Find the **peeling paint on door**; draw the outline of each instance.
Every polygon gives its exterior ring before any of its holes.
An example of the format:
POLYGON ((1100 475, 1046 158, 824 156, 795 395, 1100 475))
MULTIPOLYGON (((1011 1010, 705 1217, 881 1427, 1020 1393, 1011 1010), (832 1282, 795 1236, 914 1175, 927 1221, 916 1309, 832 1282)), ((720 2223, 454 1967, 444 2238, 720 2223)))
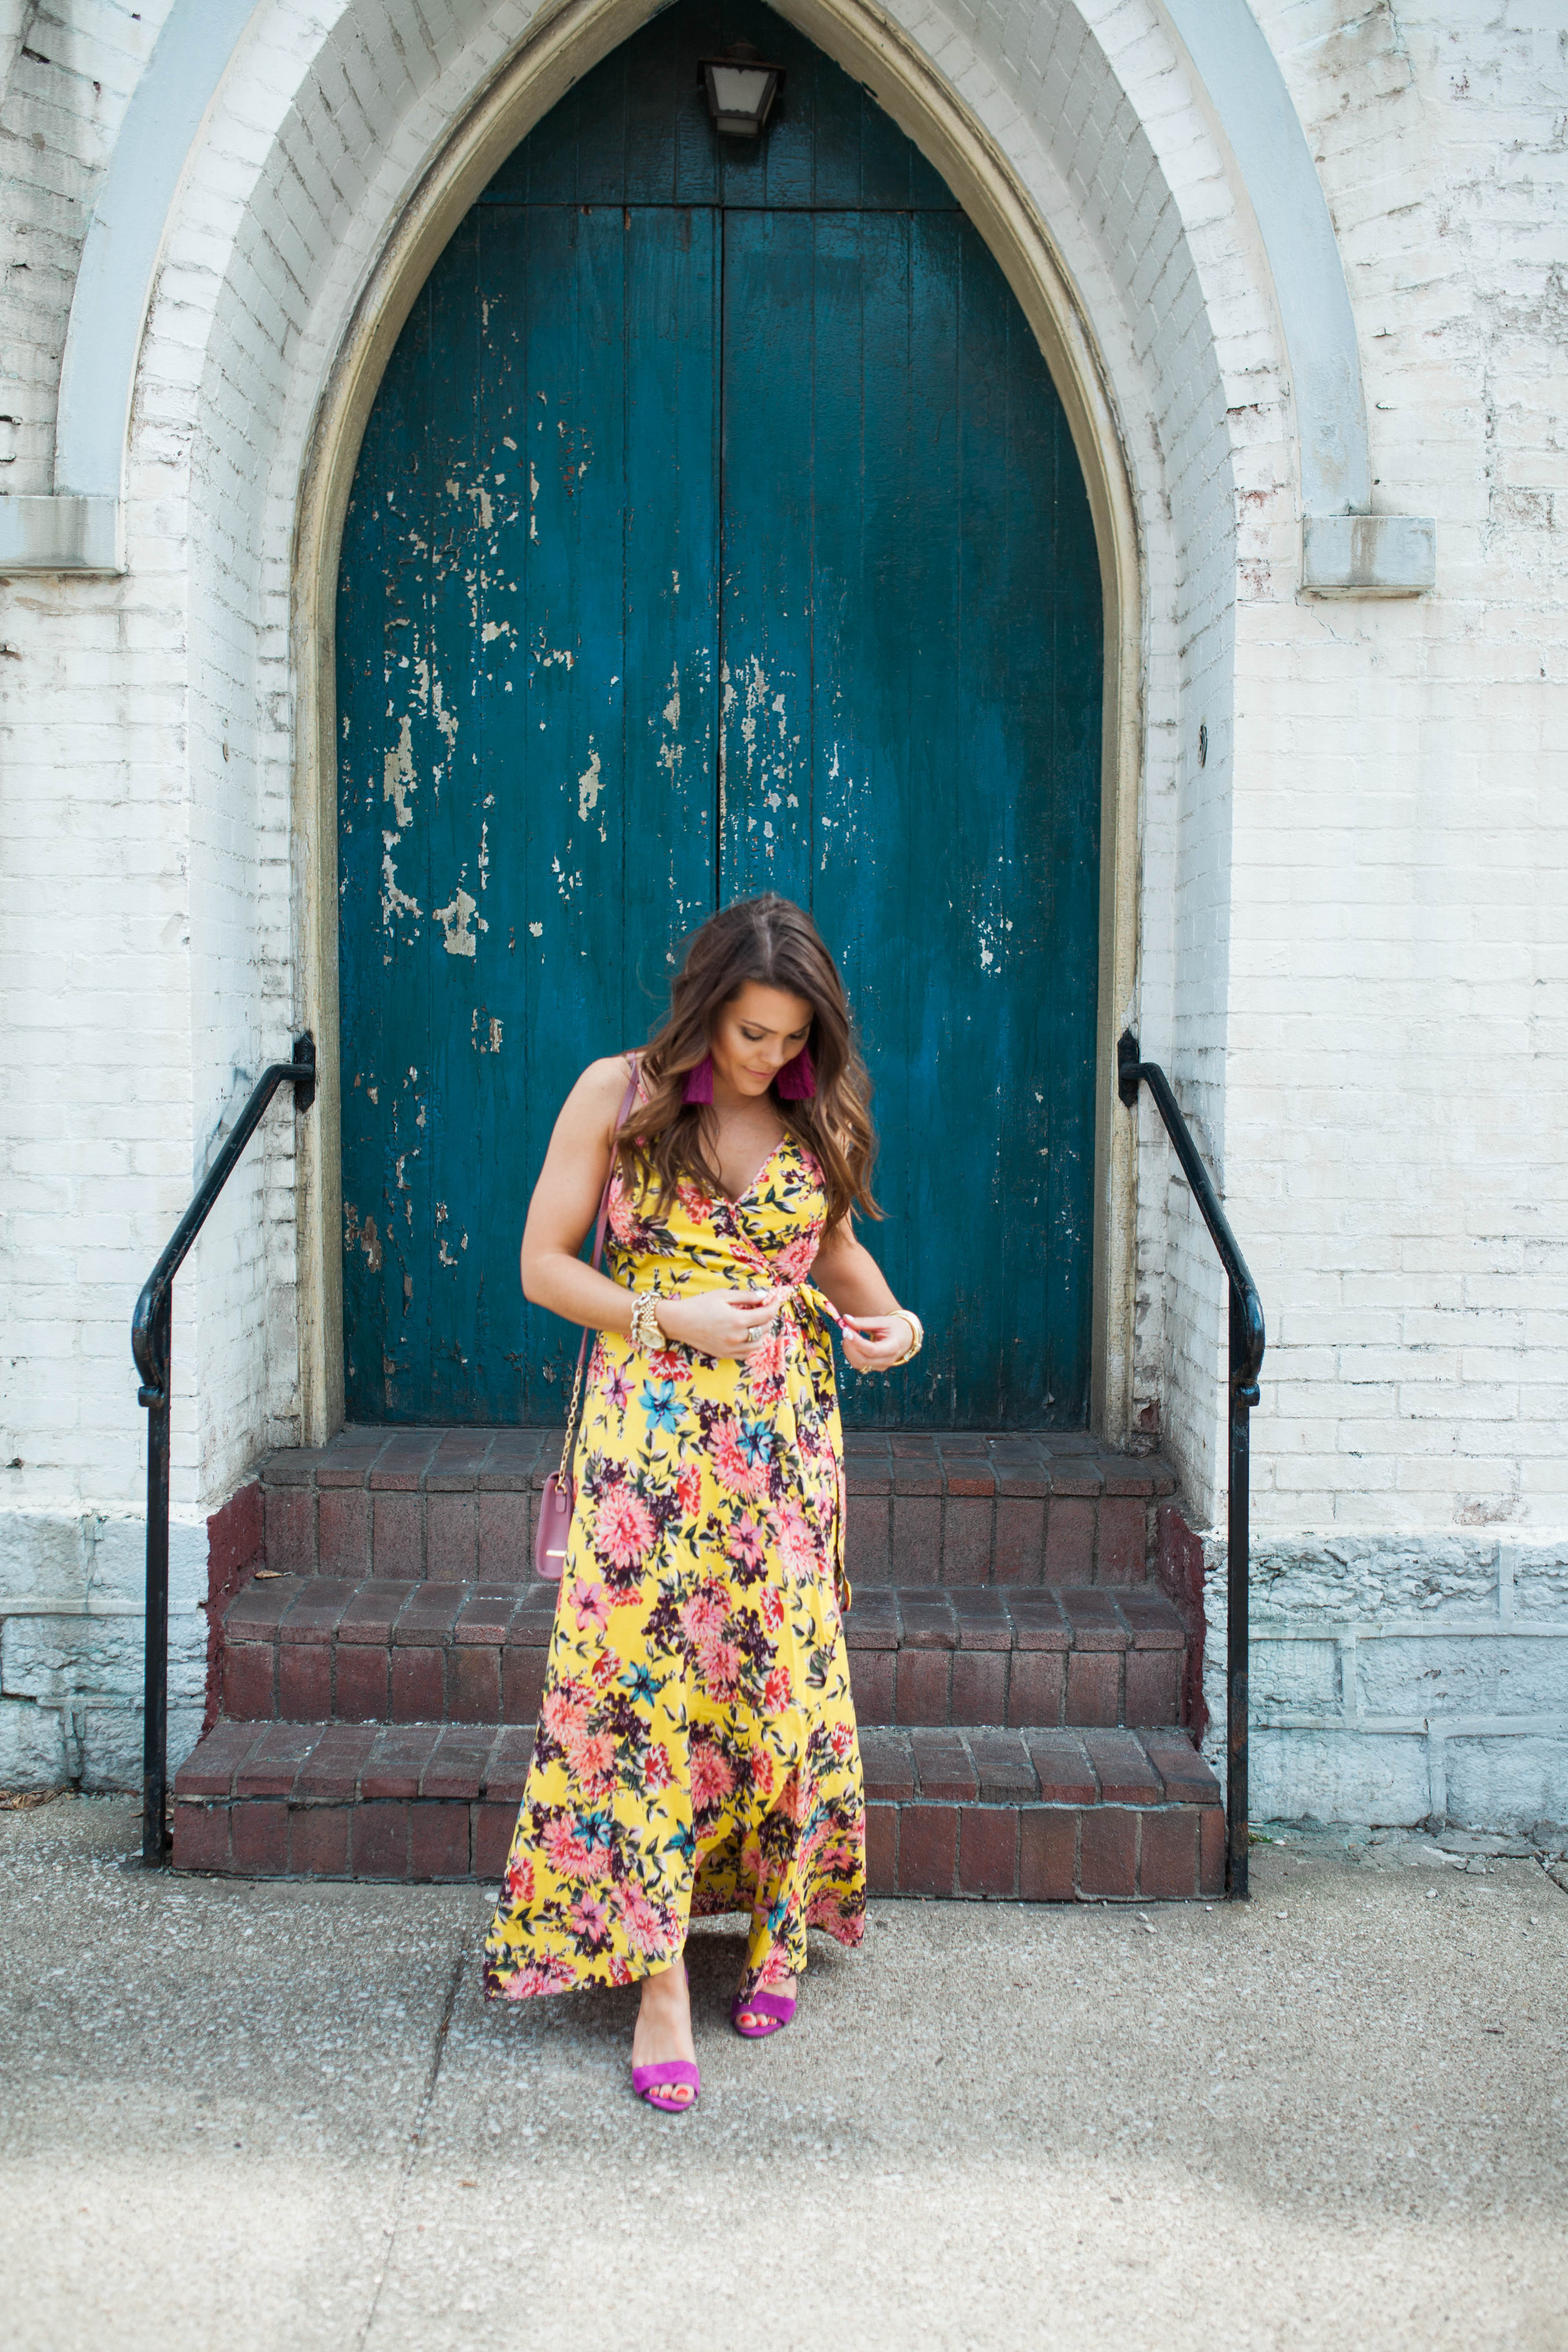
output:
POLYGON ((596 806, 601 790, 601 764, 599 753, 591 742, 589 766, 578 778, 578 811, 580 822, 585 823, 596 806))
MULTIPOLYGON (((473 958, 476 956, 477 936, 470 927, 471 919, 476 913, 477 902, 459 885, 447 906, 434 910, 434 917, 444 928, 445 951, 448 955, 473 958)), ((481 917, 477 928, 483 931, 489 927, 481 917)))
POLYGON ((394 803, 397 825, 401 828, 413 824, 413 813, 408 803, 408 794, 413 790, 414 782, 412 751, 411 720, 405 713, 401 721, 398 745, 386 753, 383 765, 383 798, 394 803))
POLYGON ((345 1250, 351 1253, 357 1248, 362 1251, 370 1271, 375 1275, 382 1270, 383 1260, 382 1246, 374 1217, 366 1217, 361 1225, 357 1209, 352 1203, 344 1202, 345 1230, 345 1250))
POLYGON ((383 925, 390 927, 396 913, 402 912, 420 917, 422 912, 417 900, 402 889, 397 882, 392 853, 397 842, 396 834, 383 833, 382 909, 383 925))

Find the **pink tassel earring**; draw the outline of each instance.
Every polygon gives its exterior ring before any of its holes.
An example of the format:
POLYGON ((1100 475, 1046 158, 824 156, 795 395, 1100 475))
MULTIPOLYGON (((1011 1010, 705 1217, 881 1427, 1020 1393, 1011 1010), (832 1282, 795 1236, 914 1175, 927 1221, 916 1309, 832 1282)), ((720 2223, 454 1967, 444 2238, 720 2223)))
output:
POLYGON ((800 1101, 813 1098, 816 1091, 816 1076, 809 1047, 806 1046, 779 1071, 775 1081, 780 1099, 800 1101))
POLYGON ((705 1055, 704 1059, 688 1073, 684 1094, 684 1102, 688 1105, 706 1105, 713 1102, 713 1067, 711 1055, 705 1055))

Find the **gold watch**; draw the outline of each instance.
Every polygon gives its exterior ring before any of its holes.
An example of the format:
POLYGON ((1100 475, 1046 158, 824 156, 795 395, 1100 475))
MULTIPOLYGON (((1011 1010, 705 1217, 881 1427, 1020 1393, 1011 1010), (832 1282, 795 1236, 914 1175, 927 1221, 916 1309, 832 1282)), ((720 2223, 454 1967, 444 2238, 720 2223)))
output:
POLYGON ((663 1349, 669 1344, 658 1318, 656 1293, 647 1291, 635 1294, 632 1307, 630 1335, 634 1346, 643 1352, 651 1354, 663 1349))

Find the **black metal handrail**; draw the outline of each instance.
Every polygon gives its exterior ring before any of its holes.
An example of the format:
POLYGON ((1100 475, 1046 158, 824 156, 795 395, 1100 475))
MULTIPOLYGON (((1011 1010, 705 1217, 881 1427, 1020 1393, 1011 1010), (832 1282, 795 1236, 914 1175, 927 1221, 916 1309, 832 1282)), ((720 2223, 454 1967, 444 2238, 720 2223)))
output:
POLYGON ((172 1281, 279 1086, 293 1083, 297 1115, 309 1109, 315 1098, 317 1067, 315 1041, 308 1032, 294 1041, 292 1062, 272 1064, 263 1072, 139 1297, 131 1328, 132 1352, 141 1381, 138 1401, 149 1412, 146 1554, 142 1857, 145 1865, 162 1864, 166 1858, 169 1526, 172 1281))
POLYGON ((1118 1091, 1127 1108, 1135 1108, 1140 1084, 1147 1084, 1228 1279, 1228 1393, 1227 1725, 1228 1749, 1226 1892, 1242 1900, 1248 1894, 1249 1843, 1249 1413, 1260 1400, 1258 1383, 1267 1339, 1260 1298, 1181 1108, 1161 1066, 1141 1059, 1138 1041, 1129 1029, 1117 1042, 1118 1091))

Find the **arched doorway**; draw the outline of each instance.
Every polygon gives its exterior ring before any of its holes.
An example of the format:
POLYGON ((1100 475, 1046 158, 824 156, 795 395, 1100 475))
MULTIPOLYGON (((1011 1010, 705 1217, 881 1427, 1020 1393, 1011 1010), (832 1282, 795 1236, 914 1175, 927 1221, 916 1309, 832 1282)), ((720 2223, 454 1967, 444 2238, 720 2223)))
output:
POLYGON ((925 1312, 932 1342, 912 1372, 847 1396, 849 1416, 954 1427, 1082 1424, 1089 1394, 1101 735, 1101 591, 1088 503, 1064 416, 1037 344, 988 249, 921 155, 848 77, 766 8, 712 11, 682 1, 594 69, 517 150, 454 236, 402 330, 367 429, 344 530, 338 615, 345 1391, 356 1421, 551 1419, 573 1337, 519 1299, 516 1238, 554 1110, 584 1060, 644 1034, 678 939, 717 902, 769 885, 802 898, 842 956, 876 1082, 887 1223, 870 1234, 895 1286, 925 1312), (783 62, 784 107, 760 145, 716 142, 695 80, 695 58, 740 37, 783 62))

